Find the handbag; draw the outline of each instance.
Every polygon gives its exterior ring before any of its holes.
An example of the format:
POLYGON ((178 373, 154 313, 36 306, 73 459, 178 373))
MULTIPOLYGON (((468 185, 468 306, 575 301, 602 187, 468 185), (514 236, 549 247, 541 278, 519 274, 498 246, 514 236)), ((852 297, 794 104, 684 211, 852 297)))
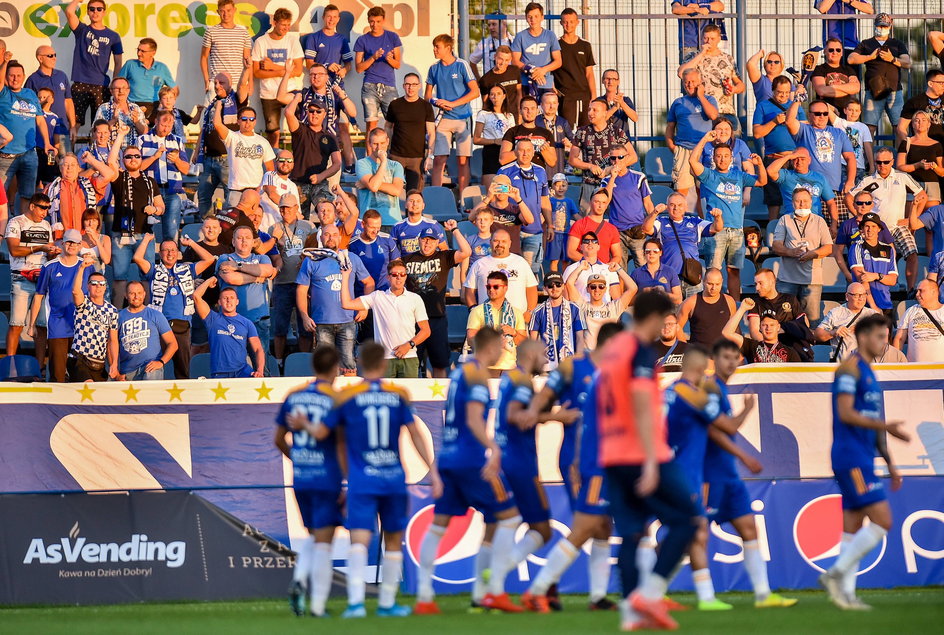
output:
POLYGON ((686 256, 684 249, 681 242, 674 222, 670 217, 669 222, 680 251, 680 253, 683 257, 683 264, 680 276, 682 280, 691 286, 695 286, 701 283, 702 277, 702 265, 700 261, 686 256))

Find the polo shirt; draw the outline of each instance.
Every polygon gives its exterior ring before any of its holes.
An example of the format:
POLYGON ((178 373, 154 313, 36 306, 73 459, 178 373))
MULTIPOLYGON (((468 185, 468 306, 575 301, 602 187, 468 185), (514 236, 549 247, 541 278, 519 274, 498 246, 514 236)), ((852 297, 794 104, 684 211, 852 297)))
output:
POLYGON ((125 62, 117 75, 128 79, 130 86, 129 100, 136 103, 158 102, 159 98, 159 91, 164 86, 174 87, 176 84, 169 68, 162 62, 154 60, 151 68, 147 69, 139 60, 133 59, 125 62))
MULTIPOLYGON (((869 245, 863 240, 854 244, 850 250, 849 265, 851 270, 858 268, 870 273, 877 273, 883 276, 890 273, 897 273, 896 251, 894 245, 879 242, 875 245, 869 245)), ((869 283, 870 290, 876 305, 881 309, 889 309, 893 307, 890 296, 891 288, 877 280, 869 283)))
MULTIPOLYGON (((706 133, 712 129, 712 122, 705 114, 700 100, 696 97, 685 95, 673 101, 669 108, 667 122, 677 124, 674 139, 675 143, 685 149, 693 149, 706 133)), ((717 108, 717 101, 709 95, 706 99, 717 108)))
POLYGON ((668 293, 670 293, 674 287, 679 287, 681 283, 677 273, 661 264, 655 273, 651 273, 648 266, 645 264, 634 269, 630 276, 638 286, 639 290, 655 287, 660 287, 668 293))
MULTIPOLYGON (((375 333, 386 350, 385 358, 390 359, 395 357, 393 350, 398 346, 412 339, 416 334, 416 328, 419 322, 428 321, 425 305, 419 295, 404 289, 400 295, 395 295, 390 289, 382 291, 375 291, 359 298, 366 308, 372 309, 375 333)), ((412 347, 404 358, 417 358, 416 347, 412 347)))
POLYGON ((894 228, 900 220, 904 219, 908 193, 915 194, 923 189, 911 175, 892 169, 888 177, 883 178, 877 172, 863 178, 851 192, 853 197, 858 193, 868 187, 872 194, 874 200, 873 211, 878 214, 888 227, 894 228))

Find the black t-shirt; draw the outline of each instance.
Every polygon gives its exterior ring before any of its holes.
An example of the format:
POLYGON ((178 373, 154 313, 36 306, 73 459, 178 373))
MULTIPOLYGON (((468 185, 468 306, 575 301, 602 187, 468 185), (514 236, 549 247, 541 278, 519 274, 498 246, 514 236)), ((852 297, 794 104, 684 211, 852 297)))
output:
POLYGON ((509 65, 505 72, 499 75, 495 72, 494 68, 479 79, 478 83, 482 99, 486 98, 488 93, 493 86, 500 85, 506 93, 507 112, 512 113, 516 121, 518 120, 519 107, 518 88, 521 82, 521 69, 513 65, 509 65))
POLYGON ((661 372, 677 372, 681 371, 682 357, 687 347, 687 342, 677 340, 673 345, 667 345, 660 340, 653 343, 653 349, 658 357, 658 366, 661 372), (672 352, 669 354, 670 348, 672 352))
MULTIPOLYGON (((857 72, 849 65, 842 63, 835 68, 824 63, 817 66, 810 77, 823 77, 827 86, 835 84, 843 84, 848 83, 850 77, 858 77, 857 72)), ((840 112, 840 116, 843 116, 843 109, 849 100, 850 96, 835 98, 819 98, 823 101, 837 108, 840 112)))
POLYGON ((315 132, 307 125, 301 125, 293 134, 293 144, 294 165, 290 178, 294 181, 309 183, 312 175, 320 173, 326 170, 332 153, 339 150, 339 145, 334 136, 323 130, 315 132))
POLYGON ((392 102, 388 108, 386 119, 393 127, 393 137, 390 141, 390 154, 406 158, 421 158, 425 155, 426 143, 426 123, 435 121, 434 111, 430 103, 421 98, 414 102, 407 101, 403 96, 392 102))
POLYGON ((122 170, 117 178, 112 184, 112 190, 115 206, 113 229, 114 233, 153 233, 152 225, 148 224, 147 215, 144 211, 145 207, 153 204, 154 199, 161 194, 155 181, 145 173, 140 173, 138 177, 132 178, 127 171, 122 170))
MULTIPOLYGON (((866 63, 865 79, 866 87, 870 86, 869 81, 878 75, 884 75, 891 86, 897 86, 900 90, 900 68, 893 63, 884 61, 880 56, 866 63)), ((892 38, 887 39, 884 44, 880 43, 873 37, 862 41, 855 49, 855 53, 863 55, 871 55, 876 49, 884 47, 896 58, 908 53, 907 47, 899 40, 892 38)))
POLYGON ((929 131, 929 136, 944 145, 944 97, 940 97, 932 100, 925 92, 921 94, 913 96, 904 103, 901 114, 901 118, 911 120, 916 112, 921 111, 927 112, 931 120, 931 125, 929 131))
POLYGON ((777 315, 777 319, 781 324, 798 318, 805 314, 798 299, 794 295, 779 293, 775 298, 771 299, 762 298, 758 296, 753 298, 755 302, 755 307, 748 314, 748 316, 758 316, 767 310, 773 310, 777 315))
POLYGON ((445 296, 449 273, 455 263, 455 250, 443 250, 426 257, 419 251, 402 258, 408 273, 406 285, 407 290, 418 294, 424 303, 429 318, 440 318, 445 316, 445 296))
POLYGON ((745 337, 741 347, 741 351, 746 363, 782 363, 793 362, 798 363, 802 361, 797 353, 793 348, 784 346, 779 342, 773 346, 745 337))
MULTIPOLYGON (((205 250, 218 257, 224 254, 233 252, 232 246, 224 244, 218 241, 217 245, 208 245, 202 240, 197 243, 205 250)), ((220 286, 218 286, 207 289, 203 297, 206 302, 212 307, 216 305, 218 301, 220 293, 220 286)), ((195 263, 201 260, 200 256, 189 246, 183 253, 181 257, 183 262, 195 263)), ((201 275, 209 278, 212 274, 213 270, 211 267, 201 275)))
MULTIPOLYGON (((907 141, 901 141, 897 149, 899 154, 905 154, 905 159, 907 163, 912 164, 925 159, 935 165, 937 158, 944 156, 944 150, 940 142, 935 142, 930 145, 922 145, 908 144, 907 141)), ((933 169, 916 169, 910 174, 916 181, 924 183, 934 183, 938 182, 938 177, 933 169)))
POLYGON ((559 41, 561 56, 561 67, 553 73, 555 86, 565 95, 571 94, 578 95, 582 93, 589 94, 590 88, 586 75, 586 68, 596 66, 591 45, 588 41, 579 38, 575 44, 568 44, 561 37, 559 41))
MULTIPOLYGON (((214 111, 219 98, 215 98, 203 113, 204 133, 203 139, 204 147, 204 153, 206 156, 217 157, 227 155, 227 150, 223 141, 215 129, 213 122, 214 111)), ((238 131, 238 116, 236 121, 226 125, 226 127, 233 131, 238 131)), ((236 111, 248 105, 248 99, 236 103, 236 111)), ((225 124, 227 113, 227 108, 225 103, 224 103, 222 116, 225 124)), ((233 97, 234 103, 237 98, 233 97)))
POLYGON ((539 126, 526 127, 524 124, 518 124, 507 131, 503 137, 503 141, 511 141, 513 148, 518 140, 525 138, 531 139, 535 144, 535 154, 532 162, 546 169, 546 163, 541 153, 541 149, 545 143, 549 144, 553 147, 555 142, 552 133, 546 129, 539 126))

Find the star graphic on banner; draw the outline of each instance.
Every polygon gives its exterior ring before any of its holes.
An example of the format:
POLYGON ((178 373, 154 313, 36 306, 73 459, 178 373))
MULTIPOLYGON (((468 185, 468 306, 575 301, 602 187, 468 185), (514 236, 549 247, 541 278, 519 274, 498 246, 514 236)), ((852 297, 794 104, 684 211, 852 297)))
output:
POLYGON ((217 401, 221 399, 225 401, 226 399, 226 394, 229 389, 224 387, 219 381, 217 387, 210 390, 215 394, 214 401, 217 401))
POLYGON ((85 402, 87 400, 94 403, 93 394, 95 391, 89 384, 85 384, 78 392, 82 395, 81 402, 85 402))
POLYGON ((132 383, 127 389, 122 391, 126 396, 126 403, 127 403, 133 400, 137 402, 138 400, 137 395, 142 389, 135 389, 132 383))
POLYGON ((434 380, 434 382, 431 386, 430 389, 433 397, 440 397, 445 398, 445 385, 439 383, 438 380, 434 380))
POLYGON ((261 401, 263 399, 271 400, 270 394, 273 388, 266 386, 264 381, 259 388, 253 389, 259 394, 257 401, 261 401))
POLYGON ((165 389, 169 394, 169 403, 175 400, 182 402, 182 398, 181 396, 184 391, 184 388, 179 388, 175 382, 171 388, 165 389))

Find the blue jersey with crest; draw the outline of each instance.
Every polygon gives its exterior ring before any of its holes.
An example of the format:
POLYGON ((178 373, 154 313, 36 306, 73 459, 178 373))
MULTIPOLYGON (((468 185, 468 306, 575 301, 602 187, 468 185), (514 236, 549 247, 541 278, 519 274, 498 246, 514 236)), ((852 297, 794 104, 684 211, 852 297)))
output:
MULTIPOLYGON (((293 465, 293 484, 295 489, 304 490, 340 490, 342 477, 337 455, 335 436, 331 435, 322 441, 318 441, 305 430, 292 431, 292 444, 290 455, 293 465)), ((294 412, 304 414, 314 423, 323 423, 333 408, 337 393, 330 382, 315 380, 306 386, 289 394, 285 399, 276 418, 276 424, 290 430, 285 417, 294 412)))
POLYGON ((501 378, 496 406, 495 441, 503 451, 503 470, 537 475, 536 426, 524 431, 509 421, 508 411, 511 404, 517 402, 527 408, 534 396, 532 377, 518 368, 505 373, 501 378))
MULTIPOLYGON (((739 478, 734 455, 721 448, 709 438, 707 442, 704 469, 705 482, 729 479, 735 479, 739 478)), ((730 417, 734 416, 726 385, 723 381, 716 377, 714 381, 719 391, 719 400, 720 412, 730 417)))
MULTIPOLYGON (((584 412, 589 388, 596 369, 588 353, 586 352, 579 356, 567 358, 561 361, 558 367, 549 373, 546 385, 555 395, 559 403, 563 404, 569 402, 571 408, 577 408, 584 412)), ((573 464, 576 454, 578 430, 581 426, 581 420, 571 425, 563 427, 563 436, 559 458, 562 474, 565 467, 573 464)))
POLYGON ((579 431, 579 472, 582 477, 603 475, 603 470, 598 461, 599 438, 597 420, 597 407, 598 399, 597 390, 598 384, 596 371, 587 390, 585 400, 581 408, 582 412, 579 431))
POLYGON ((692 480, 691 486, 700 489, 704 479, 704 463, 708 438, 708 427, 721 414, 720 405, 720 394, 715 383, 711 380, 705 380, 699 385, 695 385, 684 379, 680 379, 671 385, 665 392, 665 403, 667 407, 668 441, 675 454, 675 460, 692 480))
POLYGON ((854 409, 861 415, 875 419, 882 419, 883 395, 881 387, 871 367, 857 352, 840 364, 835 373, 832 392, 833 424, 833 440, 831 454, 833 470, 862 466, 871 467, 874 462, 876 443, 876 430, 843 423, 839 416, 838 407, 838 396, 846 394, 854 395, 854 409))
POLYGON ((485 448, 475 437, 468 427, 467 414, 467 405, 472 402, 482 403, 486 420, 491 401, 488 386, 488 370, 482 367, 474 360, 457 367, 450 375, 450 381, 447 399, 442 442, 438 457, 438 466, 448 468, 463 468, 480 469, 486 463, 485 448))

